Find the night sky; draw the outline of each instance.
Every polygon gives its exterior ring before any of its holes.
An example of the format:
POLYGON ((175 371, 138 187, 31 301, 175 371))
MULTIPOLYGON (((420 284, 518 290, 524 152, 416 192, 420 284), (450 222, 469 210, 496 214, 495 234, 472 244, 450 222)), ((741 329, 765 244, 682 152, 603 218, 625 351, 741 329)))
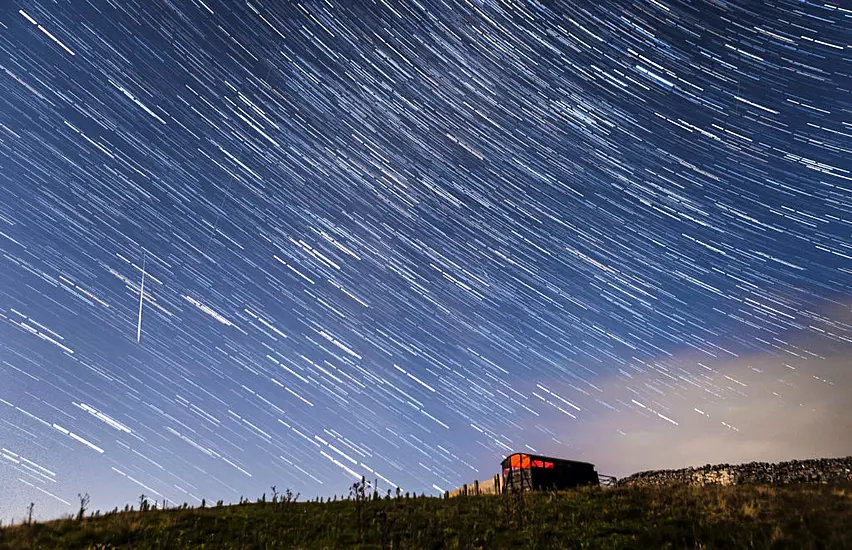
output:
POLYGON ((21 518, 31 501, 39 518, 76 512, 77 493, 91 493, 91 510, 138 503, 139 494, 175 503, 257 498, 272 485, 311 497, 343 494, 363 475, 387 489, 433 494, 497 473, 502 456, 521 450, 594 462, 601 473, 623 476, 639 470, 724 462, 852 455, 852 10, 842 2, 621 0, 605 2, 327 0, 226 2, 221 0, 7 0, 0 9, 0 449, 0 519, 21 518))

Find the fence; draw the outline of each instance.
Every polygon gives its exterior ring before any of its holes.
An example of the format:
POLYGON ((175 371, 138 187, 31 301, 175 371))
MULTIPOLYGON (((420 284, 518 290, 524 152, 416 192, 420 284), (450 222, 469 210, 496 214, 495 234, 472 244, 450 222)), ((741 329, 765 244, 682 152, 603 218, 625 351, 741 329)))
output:
POLYGON ((615 487, 617 484, 617 478, 613 476, 609 476, 601 474, 598 474, 599 480, 599 485, 603 487, 615 487))
POLYGON ((469 496, 500 495, 502 492, 502 479, 499 474, 495 474, 490 480, 482 481, 477 480, 470 484, 465 484, 461 487, 446 493, 447 497, 469 496))
MULTIPOLYGON (((445 496, 449 498, 463 496, 501 495, 503 491, 503 486, 504 480, 499 474, 495 474, 490 481, 481 481, 477 480, 470 484, 466 484, 452 491, 446 492, 445 496)), ((599 485, 603 487, 615 487, 618 483, 618 478, 601 474, 598 474, 599 480, 599 485)))

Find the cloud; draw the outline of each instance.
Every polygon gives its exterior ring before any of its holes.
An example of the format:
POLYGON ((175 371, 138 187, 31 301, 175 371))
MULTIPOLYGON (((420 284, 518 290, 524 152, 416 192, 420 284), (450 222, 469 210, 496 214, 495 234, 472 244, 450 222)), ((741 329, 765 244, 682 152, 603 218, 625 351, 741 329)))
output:
MULTIPOLYGON (((785 460, 852 455, 852 341, 843 341, 850 333, 850 308, 844 307, 822 316, 823 322, 810 323, 814 327, 775 341, 779 348, 773 353, 759 353, 710 361, 698 352, 688 352, 645 365, 645 373, 593 381, 600 390, 589 393, 618 410, 611 410, 592 400, 575 421, 553 414, 538 423, 560 426, 553 430, 569 449, 551 443, 537 449, 542 453, 595 462, 598 472, 621 477, 638 471, 698 466, 710 463, 776 462, 785 460)), ((546 384, 555 391, 564 388, 567 396, 572 390, 553 379, 546 384)))

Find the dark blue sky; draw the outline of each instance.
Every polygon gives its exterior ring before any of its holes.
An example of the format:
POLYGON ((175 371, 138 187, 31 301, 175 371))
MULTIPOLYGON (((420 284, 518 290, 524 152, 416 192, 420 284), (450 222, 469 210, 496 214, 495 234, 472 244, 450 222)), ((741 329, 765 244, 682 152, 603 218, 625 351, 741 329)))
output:
MULTIPOLYGON (((728 428, 741 458, 782 459, 817 447, 753 446, 762 428, 736 429, 725 414, 763 414, 815 379, 824 384, 805 393, 836 415, 828 396, 850 365, 852 266, 852 10, 808 2, 602 2, 593 4, 517 2, 281 2, 282 6, 209 1, 93 2, 10 1, 0 12, 0 486, 7 495, 0 517, 20 517, 31 500, 44 518, 72 511, 76 493, 91 492, 93 507, 108 508, 137 500, 139 493, 179 503, 254 498, 274 484, 311 496, 341 494, 362 474, 386 487, 432 493, 492 475, 503 455, 525 449, 588 460, 622 476, 642 462, 611 459, 621 437, 665 430, 673 445, 691 445, 728 428), (740 400, 703 428, 685 418, 732 399, 740 400), (737 368, 758 376, 744 392, 737 368), (795 377, 768 375, 768 363, 795 377)), ((836 452, 852 452, 845 438, 836 452)))

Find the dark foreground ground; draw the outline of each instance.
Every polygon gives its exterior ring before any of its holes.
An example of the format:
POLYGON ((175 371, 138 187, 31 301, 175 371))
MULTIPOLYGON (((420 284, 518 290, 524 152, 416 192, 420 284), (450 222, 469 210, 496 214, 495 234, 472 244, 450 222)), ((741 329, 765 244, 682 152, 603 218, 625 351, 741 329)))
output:
POLYGON ((15 548, 64 549, 68 548, 233 549, 506 549, 586 548, 617 549, 852 549, 852 482, 829 485, 635 488, 590 488, 554 493, 529 494, 522 497, 406 498, 360 502, 257 503, 199 509, 179 509, 121 513, 98 517, 14 526, 0 530, 0 549, 15 548))

